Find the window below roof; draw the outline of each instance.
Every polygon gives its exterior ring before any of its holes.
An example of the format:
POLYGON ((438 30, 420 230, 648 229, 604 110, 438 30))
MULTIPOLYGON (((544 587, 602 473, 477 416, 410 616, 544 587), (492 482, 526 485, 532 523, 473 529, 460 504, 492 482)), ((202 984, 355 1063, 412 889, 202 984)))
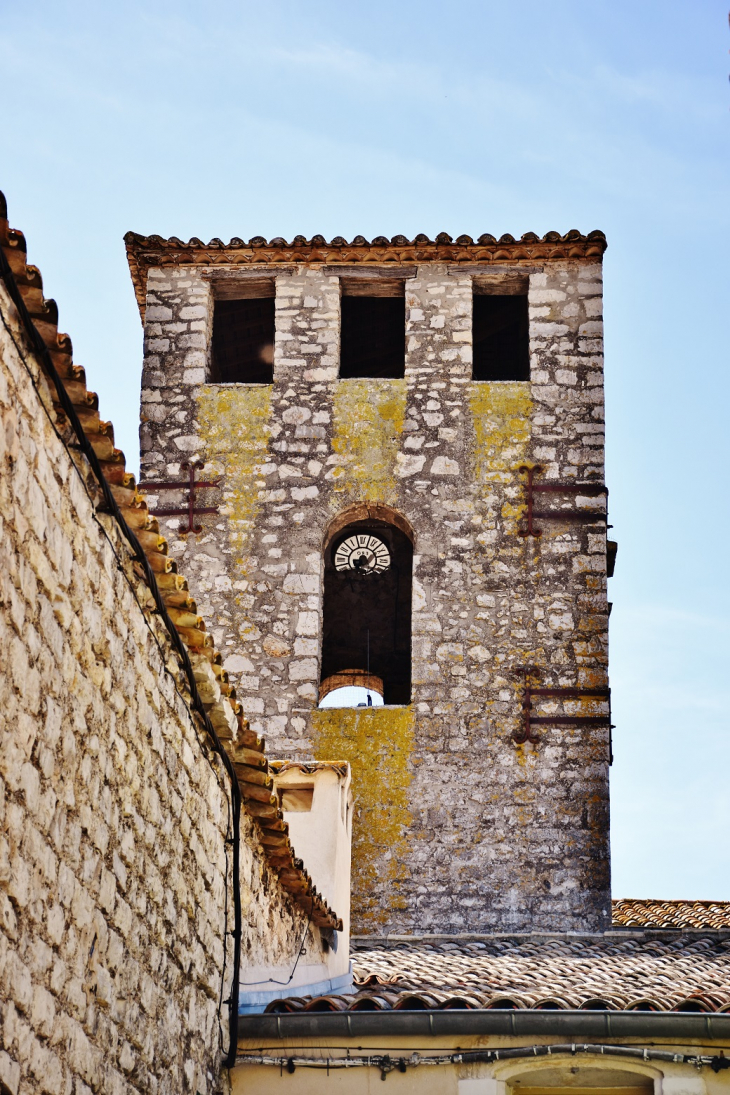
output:
POLYGON ((308 812, 312 810, 314 791, 314 783, 310 782, 302 785, 285 785, 277 787, 277 794, 280 810, 288 812, 308 812))
POLYGON ((481 291, 479 285, 474 285, 472 330, 473 338, 473 379, 477 381, 527 381, 530 377, 528 303, 526 291, 504 295, 481 291))
POLYGON ((372 280, 342 279, 341 317, 340 378, 402 378, 405 374, 405 294, 403 281, 383 279, 375 285, 372 280))
POLYGON ((227 287, 225 299, 217 295, 214 306, 211 373, 210 380, 215 383, 232 384, 269 384, 273 382, 273 367, 275 323, 274 281, 263 281, 227 287))

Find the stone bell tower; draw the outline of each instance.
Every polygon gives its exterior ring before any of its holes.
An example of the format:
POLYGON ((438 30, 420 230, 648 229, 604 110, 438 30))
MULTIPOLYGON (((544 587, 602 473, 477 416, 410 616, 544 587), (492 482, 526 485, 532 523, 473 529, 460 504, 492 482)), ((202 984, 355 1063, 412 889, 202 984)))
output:
POLYGON ((271 754, 283 758, 349 760, 353 771, 353 931, 368 934, 604 929, 610 922, 608 791, 610 713, 608 689, 601 266, 605 237, 574 232, 522 237, 354 239, 191 241, 127 235, 128 256, 146 331, 142 402, 142 481, 175 557, 180 557, 195 600, 253 728, 265 734, 271 754), (364 684, 384 697, 384 706, 319 708, 320 698, 343 683, 364 684))

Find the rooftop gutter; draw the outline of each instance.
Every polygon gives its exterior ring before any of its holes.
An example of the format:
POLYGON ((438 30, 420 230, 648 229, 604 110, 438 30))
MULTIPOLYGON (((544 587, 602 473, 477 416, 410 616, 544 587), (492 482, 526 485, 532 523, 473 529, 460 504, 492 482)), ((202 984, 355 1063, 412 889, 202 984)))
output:
POLYGON ((297 1038, 357 1038, 390 1036, 397 1037, 441 1037, 474 1035, 562 1037, 570 1041, 582 1039, 638 1038, 648 1040, 659 1038, 679 1043, 695 1040, 730 1040, 730 1014, 628 1011, 488 1010, 455 1010, 433 1011, 395 1011, 313 1012, 240 1016, 238 1033, 240 1040, 279 1040, 297 1038))

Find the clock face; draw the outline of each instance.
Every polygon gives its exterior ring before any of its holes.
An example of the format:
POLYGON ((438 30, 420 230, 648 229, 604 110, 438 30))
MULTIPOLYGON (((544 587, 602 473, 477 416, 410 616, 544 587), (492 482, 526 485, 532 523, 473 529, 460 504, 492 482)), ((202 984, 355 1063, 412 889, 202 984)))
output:
POLYGON ((378 574, 387 570, 390 565, 390 554, 384 542, 374 535, 367 533, 359 533, 347 537, 337 548, 334 558, 335 567, 339 571, 350 571, 360 574, 378 574))

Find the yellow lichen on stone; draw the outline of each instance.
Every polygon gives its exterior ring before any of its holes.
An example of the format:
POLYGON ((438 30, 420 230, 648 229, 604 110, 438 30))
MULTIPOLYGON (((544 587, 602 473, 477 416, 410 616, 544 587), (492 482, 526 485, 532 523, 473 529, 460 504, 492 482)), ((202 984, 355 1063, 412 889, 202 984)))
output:
POLYGON ((396 460, 405 417, 406 401, 406 380, 347 379, 338 382, 333 393, 334 430, 332 442, 333 452, 342 460, 333 471, 335 505, 341 505, 343 493, 353 501, 370 501, 394 504, 396 500, 396 460))
MULTIPOLYGON (((236 603, 240 604, 241 587, 235 583, 247 581, 250 569, 249 545, 265 484, 263 476, 257 475, 257 468, 266 461, 270 433, 271 387, 260 386, 226 388, 208 387, 201 389, 198 399, 199 433, 203 440, 206 463, 212 466, 214 473, 223 475, 221 513, 227 517, 228 537, 232 554, 229 572, 236 590, 236 603)), ((240 628, 242 638, 250 638, 255 627, 244 620, 240 628)))
MULTIPOLYGON (((531 414, 533 406, 529 388, 524 382, 504 382, 471 383, 468 390, 474 439, 473 448, 474 477, 478 483, 498 482, 520 484, 517 468, 526 462, 531 430, 531 414)), ((515 534, 524 512, 522 490, 517 490, 514 499, 503 500, 499 514, 506 523, 506 530, 515 534)))
POLYGON ((411 820, 408 808, 409 788, 411 777, 409 761, 413 751, 414 717, 412 707, 382 708, 320 709, 313 712, 312 725, 314 756, 340 756, 351 763, 354 805, 352 859, 352 916, 354 932, 375 932, 387 922, 389 905, 393 909, 405 907, 405 898, 399 895, 398 882, 406 877, 407 845, 405 831, 411 820))
POLYGON ((487 482, 491 480, 506 481, 513 475, 517 466, 525 460, 531 431, 530 422, 533 405, 528 385, 523 382, 472 382, 468 392, 474 432, 474 463, 476 476, 479 482, 487 482))
POLYGON ((472 383, 469 388, 469 404, 472 415, 474 435, 474 460, 476 477, 482 482, 493 480, 504 481, 526 457, 527 447, 530 436, 530 421, 533 404, 528 386, 522 382, 504 382, 472 383))

